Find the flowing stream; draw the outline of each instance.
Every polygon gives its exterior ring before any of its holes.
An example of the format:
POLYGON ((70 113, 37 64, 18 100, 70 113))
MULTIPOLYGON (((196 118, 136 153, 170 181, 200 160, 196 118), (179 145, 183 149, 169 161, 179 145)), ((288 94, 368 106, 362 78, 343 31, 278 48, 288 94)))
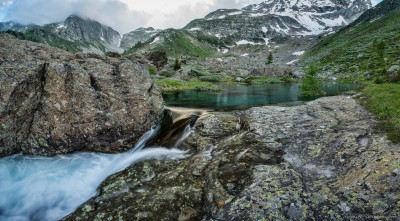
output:
POLYGON ((16 155, 0 159, 0 221, 51 221, 58 220, 72 212, 80 205, 97 194, 96 190, 100 183, 109 176, 135 163, 145 160, 157 158, 165 158, 175 160, 187 157, 187 152, 177 149, 184 139, 191 133, 193 125, 199 111, 189 111, 181 113, 175 111, 171 113, 179 116, 170 116, 171 111, 167 111, 158 125, 144 135, 132 150, 124 153, 116 154, 86 153, 79 153, 49 157, 16 155), (171 148, 155 147, 158 144, 151 140, 157 139, 163 131, 173 132, 174 136, 168 137, 171 148), (166 123, 171 128, 164 128, 166 123), (181 121, 170 119, 175 117, 181 121))
MULTIPOLYGON (((78 153, 53 157, 44 157, 16 155, 0 159, 0 221, 23 221, 32 220, 49 221, 58 220, 72 212, 80 205, 97 194, 96 190, 100 183, 109 176, 131 165, 140 161, 157 158, 180 159, 187 157, 187 152, 178 149, 181 144, 189 135, 196 120, 204 113, 198 110, 169 110, 164 111, 164 116, 157 126, 145 134, 131 151, 118 154, 78 153)), ((165 98, 168 105, 178 106, 234 109, 276 103, 298 101, 298 84, 291 84, 287 85, 227 86, 224 91, 216 93, 185 92, 174 94, 168 94, 165 98)), ((324 84, 324 88, 330 96, 348 90, 354 89, 358 86, 352 84, 341 84, 332 83, 324 84)))

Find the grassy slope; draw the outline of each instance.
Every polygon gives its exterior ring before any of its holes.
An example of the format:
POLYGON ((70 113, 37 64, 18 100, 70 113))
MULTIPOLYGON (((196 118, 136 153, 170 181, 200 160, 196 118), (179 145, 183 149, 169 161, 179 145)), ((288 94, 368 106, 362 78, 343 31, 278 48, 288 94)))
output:
POLYGON ((340 77, 341 74, 346 74, 350 73, 363 74, 367 72, 378 75, 381 74, 400 58, 400 11, 396 10, 384 17, 375 21, 365 23, 355 27, 350 26, 342 29, 338 32, 322 41, 305 54, 303 61, 308 64, 313 63, 327 71, 331 71, 340 77), (386 47, 384 56, 388 59, 385 63, 379 56, 376 49, 372 46, 375 40, 384 42, 386 47), (361 59, 356 57, 360 54, 364 55, 361 59))
POLYGON ((398 83, 396 84, 371 84, 367 86, 364 90, 365 94, 367 95, 367 99, 363 102, 367 109, 374 113, 379 121, 378 128, 383 130, 387 132, 389 139, 396 143, 400 143, 400 84, 398 83))
POLYGON ((138 51, 146 53, 147 51, 161 50, 165 51, 169 57, 191 56, 200 57, 210 57, 215 53, 213 48, 207 44, 199 41, 196 37, 189 32, 184 30, 177 30, 169 29, 159 33, 159 34, 143 44, 140 44, 130 49, 126 52, 127 54, 132 53, 138 51), (149 44, 158 36, 159 36, 165 40, 157 42, 153 44, 149 44))
POLYGON ((24 32, 7 31, 5 32, 11 34, 20 39, 25 40, 47 44, 51 46, 63 49, 70 52, 81 52, 83 48, 87 48, 94 47, 104 52, 106 51, 105 47, 101 43, 95 44, 79 41, 73 41, 75 42, 70 41, 58 36, 53 30, 52 26, 40 26, 42 27, 36 26, 38 27, 33 27, 24 32))
POLYGON ((363 91, 366 95, 366 99, 362 102, 367 109, 374 113, 379 121, 378 128, 387 132, 388 136, 393 142, 400 143, 400 83, 386 83, 378 84, 374 83, 376 79, 385 78, 387 74, 386 71, 389 67, 395 64, 400 65, 400 10, 395 10, 384 17, 371 22, 367 22, 357 26, 351 25, 342 29, 333 35, 323 40, 315 46, 304 56, 303 62, 310 64, 315 64, 325 71, 331 71, 339 77, 343 74, 353 73, 357 74, 358 79, 364 79, 365 85, 363 91), (384 57, 380 57, 373 45, 374 41, 380 41, 385 43, 384 57), (368 72, 374 77, 371 81, 366 81, 364 73, 368 72), (363 58, 357 58, 358 54, 363 54, 363 58), (383 58, 388 58, 385 62, 383 58))

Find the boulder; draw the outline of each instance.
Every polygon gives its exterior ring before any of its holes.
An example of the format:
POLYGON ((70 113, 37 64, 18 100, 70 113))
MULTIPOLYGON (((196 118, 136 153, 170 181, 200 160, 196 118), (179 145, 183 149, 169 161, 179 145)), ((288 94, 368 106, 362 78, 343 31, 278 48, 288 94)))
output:
POLYGON ((392 66, 387 70, 388 76, 389 81, 392 82, 399 82, 400 80, 400 66, 398 65, 394 65, 392 66))
POLYGON ((389 74, 398 73, 400 72, 400 66, 398 65, 394 65, 390 67, 387 71, 389 74))
POLYGON ((25 154, 44 155, 50 155, 80 151, 90 151, 113 152, 123 151, 131 148, 141 136, 155 124, 162 109, 162 98, 159 89, 155 87, 146 67, 134 61, 88 54, 71 54, 59 49, 36 43, 18 40, 8 35, 0 35, 0 157, 21 152, 25 154))
POLYGON ((154 51, 147 56, 148 60, 152 62, 156 68, 157 67, 159 69, 164 66, 168 63, 168 60, 167 55, 165 51, 154 51))

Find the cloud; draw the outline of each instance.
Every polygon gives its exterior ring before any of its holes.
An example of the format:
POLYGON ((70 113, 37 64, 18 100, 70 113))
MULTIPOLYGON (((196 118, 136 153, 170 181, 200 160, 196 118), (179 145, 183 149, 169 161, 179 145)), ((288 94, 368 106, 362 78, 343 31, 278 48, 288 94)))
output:
POLYGON ((203 17, 210 12, 219 8, 239 8, 251 3, 260 2, 255 0, 171 0, 167 1, 163 0, 142 0, 138 1, 126 0, 28 0, 0 0, 0 10, 3 14, 4 20, 9 20, 19 22, 23 24, 33 23, 41 25, 56 22, 62 21, 71 14, 75 14, 90 18, 112 27, 121 33, 125 33, 133 30, 139 27, 145 27, 152 26, 158 28, 181 28, 193 19, 203 17))
POLYGON ((16 21, 25 24, 32 23, 41 25, 56 22, 61 22, 71 14, 75 14, 93 19, 98 21, 113 28, 122 34, 133 30, 139 27, 147 27, 151 26, 157 28, 179 28, 183 27, 195 18, 201 18, 213 11, 220 8, 240 8, 250 4, 260 3, 262 0, 167 0, 71 0, 0 0, 0 19, 16 21))
POLYGON ((372 0, 372 5, 374 6, 381 2, 383 0, 372 0))
POLYGON ((70 15, 75 14, 90 18, 112 27, 122 33, 127 32, 145 23, 150 19, 151 15, 142 11, 130 10, 127 5, 118 0, 62 0, 14 0, 6 12, 6 20, 16 21, 25 24, 32 23, 41 25, 56 22, 62 21, 70 15))
POLYGON ((12 3, 14 1, 10 0, 1 0, 0 3, 0 10, 4 8, 9 7, 12 3))

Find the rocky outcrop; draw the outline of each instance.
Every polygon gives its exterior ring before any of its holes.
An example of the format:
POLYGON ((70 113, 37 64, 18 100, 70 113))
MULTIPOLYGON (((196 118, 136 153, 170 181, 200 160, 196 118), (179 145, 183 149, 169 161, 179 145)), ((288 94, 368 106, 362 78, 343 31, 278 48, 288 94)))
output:
POLYGON ((255 69, 252 70, 251 75, 256 76, 277 77, 290 77, 292 76, 292 72, 291 68, 287 65, 277 64, 269 64, 263 68, 259 68, 255 69))
POLYGON ((158 159, 139 163, 108 178, 99 188, 99 193, 64 220, 353 220, 396 219, 400 214, 400 172, 399 148, 391 143, 381 134, 377 134, 371 126, 374 122, 373 117, 352 99, 348 97, 339 96, 319 99, 300 106, 290 107, 258 107, 247 110, 228 113, 208 113, 197 120, 195 131, 181 147, 190 151, 186 159, 178 161, 158 159))
POLYGON ((40 44, 18 40, 8 35, 0 35, 0 156, 21 152, 27 154, 51 155, 81 150, 111 152, 126 150, 132 147, 140 136, 150 128, 157 120, 162 108, 162 98, 158 88, 154 86, 146 68, 137 62, 92 54, 71 54, 64 51, 40 44))
POLYGON ((77 41, 94 44, 100 46, 97 48, 101 49, 100 45, 104 46, 106 51, 121 52, 124 51, 119 48, 119 44, 121 37, 119 33, 111 28, 91 19, 86 19, 75 15, 71 15, 62 23, 58 24, 54 27, 54 31, 62 37, 68 40, 73 42, 77 41))
POLYGON ((154 36, 160 32, 162 30, 155 29, 151 27, 147 27, 149 28, 139 28, 131 32, 124 34, 121 40, 121 42, 120 47, 124 49, 124 50, 128 50, 130 48, 134 46, 139 42, 144 43, 148 41, 154 36))

